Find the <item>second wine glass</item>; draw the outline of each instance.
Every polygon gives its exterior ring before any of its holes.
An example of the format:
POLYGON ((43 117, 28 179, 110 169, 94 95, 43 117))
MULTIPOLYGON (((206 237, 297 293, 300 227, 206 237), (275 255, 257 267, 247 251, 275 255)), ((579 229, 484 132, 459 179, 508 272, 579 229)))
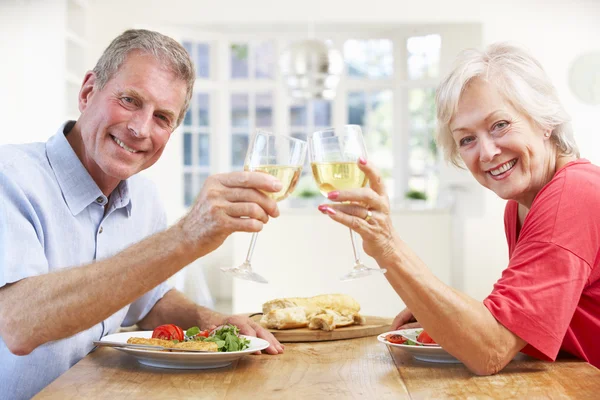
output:
MULTIPOLYGON (((369 181, 365 175, 358 167, 357 162, 360 157, 366 159, 367 153, 360 126, 356 125, 345 125, 338 128, 334 128, 318 131, 309 136, 309 150, 312 172, 320 192, 326 197, 331 191, 365 187, 369 181)), ((341 281, 351 280, 371 275, 373 273, 386 273, 385 269, 367 267, 360 261, 360 254, 355 242, 354 232, 350 228, 350 235, 355 261, 353 269, 348 273, 341 277, 341 281)))
MULTIPOLYGON (((255 171, 269 174, 275 176, 282 184, 282 189, 277 192, 263 192, 269 197, 278 202, 286 198, 294 189, 298 182, 304 162, 306 153, 306 142, 287 136, 274 134, 263 130, 257 130, 251 140, 246 155, 244 167, 244 171, 255 171)), ((245 260, 240 266, 229 268, 221 268, 221 270, 238 278, 263 283, 269 283, 266 279, 252 270, 251 261, 258 233, 253 232, 248 252, 245 260)))

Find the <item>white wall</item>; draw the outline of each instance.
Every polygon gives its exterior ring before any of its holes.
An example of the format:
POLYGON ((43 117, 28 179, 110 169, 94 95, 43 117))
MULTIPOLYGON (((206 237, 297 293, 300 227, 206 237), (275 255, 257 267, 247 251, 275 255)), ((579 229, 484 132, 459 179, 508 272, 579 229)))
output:
MULTIPOLYGON (((353 296, 360 304, 362 314, 393 317, 405 306, 382 274, 350 281, 340 281, 340 277, 351 271, 354 261, 348 228, 338 224, 333 224, 328 217, 321 214, 316 208, 288 210, 267 225, 258 236, 252 261, 253 270, 269 280, 268 285, 237 279, 233 280, 233 313, 248 313, 260 311, 263 303, 276 298, 289 297, 306 297, 326 293, 343 293, 353 296)), ((452 251, 450 242, 451 218, 449 210, 397 210, 392 213, 392 221, 401 236, 435 275, 448 285, 451 281, 450 263, 452 251)), ((247 254, 250 238, 249 234, 237 233, 231 236, 235 265, 241 264, 247 254)), ((376 261, 361 251, 361 262, 368 267, 377 268, 376 261)), ((361 248, 360 237, 357 237, 357 247, 361 248)))
POLYGON ((65 110, 64 84, 65 74, 65 42, 64 37, 66 18, 66 3, 62 0, 32 0, 28 1, 2 0, 0 4, 0 110, 3 122, 0 132, 0 144, 44 141, 57 130, 62 121, 65 110))
MULTIPOLYGON (((546 68, 552 78, 567 109, 573 116, 576 135, 584 156, 600 165, 600 136, 597 131, 596 117, 600 111, 600 107, 585 106, 574 99, 567 86, 569 65, 578 54, 600 47, 600 2, 593 0, 511 0, 501 1, 463 0, 410 1, 388 0, 306 0, 301 3, 277 0, 230 1, 182 0, 142 0, 134 1, 109 0, 90 2, 90 39, 89 64, 90 68, 112 38, 127 28, 140 26, 170 29, 181 22, 192 28, 210 25, 247 26, 255 24, 262 29, 268 30, 294 23, 379 23, 398 24, 437 23, 482 23, 484 44, 502 40, 515 40, 529 47, 546 68)), ((0 106, 6 122, 0 135, 0 142, 41 140, 55 129, 63 110, 62 99, 56 97, 62 83, 59 53, 61 49, 60 30, 54 18, 60 18, 61 2, 29 1, 0 2, 0 106), (44 61, 41 66, 37 54, 41 54, 44 61)), ((458 251, 463 263, 462 277, 455 285, 477 299, 484 298, 506 264, 507 255, 502 222, 503 201, 477 187, 470 187, 468 192, 458 195, 463 225, 454 241, 463 244, 458 251)), ((173 176, 178 175, 175 163, 166 159, 148 171, 164 188, 163 193, 167 199, 181 194, 179 183, 173 176)), ((182 146, 175 142, 168 145, 174 153, 182 146)), ((177 218, 181 210, 170 211, 170 220, 177 218)))

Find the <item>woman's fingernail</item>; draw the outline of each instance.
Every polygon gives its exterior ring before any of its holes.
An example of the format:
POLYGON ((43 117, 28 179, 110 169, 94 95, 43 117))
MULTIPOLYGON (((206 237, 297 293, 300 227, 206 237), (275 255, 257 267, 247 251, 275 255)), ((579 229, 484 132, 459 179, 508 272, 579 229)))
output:
POLYGON ((363 165, 366 165, 367 164, 367 160, 365 158, 361 157, 359 157, 359 163, 363 165))
POLYGON ((326 211, 327 206, 325 205, 319 205, 318 208, 319 211, 324 212, 326 211))
POLYGON ((281 190, 283 187, 282 183, 278 180, 274 180, 272 184, 273 189, 277 191, 281 190))
POLYGON ((339 191, 333 191, 328 193, 327 197, 332 200, 337 199, 337 198, 339 195, 339 191))
POLYGON ((335 215, 336 213, 337 212, 333 209, 329 207, 325 207, 327 208, 325 209, 327 213, 331 215, 335 215))

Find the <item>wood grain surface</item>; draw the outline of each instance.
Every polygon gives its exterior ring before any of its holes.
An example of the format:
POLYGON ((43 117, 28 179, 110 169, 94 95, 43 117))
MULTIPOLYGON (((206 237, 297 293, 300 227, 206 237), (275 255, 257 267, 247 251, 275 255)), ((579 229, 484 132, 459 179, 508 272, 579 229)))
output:
MULTIPOLYGON (((283 330, 269 329, 278 340, 283 343, 290 342, 307 342, 322 341, 339 340, 375 336, 391 330, 392 319, 388 318, 371 316, 365 316, 366 322, 362 325, 354 325, 337 328, 332 331, 314 330, 306 328, 289 329, 283 330)), ((251 318, 258 322, 263 315, 256 315, 251 318)))
POLYGON ((437 364, 416 361, 400 348, 389 348, 372 337, 347 340, 300 343, 288 343, 283 355, 247 355, 228 367, 210 370, 172 370, 147 367, 140 364, 132 357, 115 349, 101 348, 90 354, 38 394, 34 399, 146 399, 233 399, 466 399, 600 399, 600 370, 580 360, 570 359, 550 363, 528 358, 513 361, 501 372, 492 376, 475 376, 461 364, 437 364))

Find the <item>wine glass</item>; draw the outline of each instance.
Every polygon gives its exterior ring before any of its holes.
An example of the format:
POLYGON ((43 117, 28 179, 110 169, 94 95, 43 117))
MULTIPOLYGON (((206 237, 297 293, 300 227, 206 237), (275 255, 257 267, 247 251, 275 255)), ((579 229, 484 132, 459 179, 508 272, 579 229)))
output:
MULTIPOLYGON (((345 125, 338 128, 334 128, 318 131, 309 136, 309 150, 312 172, 320 192, 326 197, 330 191, 365 187, 369 180, 359 168, 357 164, 359 157, 366 159, 367 152, 360 126, 356 125, 345 125)), ((374 273, 385 273, 387 269, 369 268, 360 261, 360 254, 355 242, 355 234, 350 228, 350 235, 355 261, 353 269, 348 273, 341 277, 342 281, 352 280, 370 275, 374 273)))
MULTIPOLYGON (((277 192, 263 192, 269 197, 278 202, 286 198, 293 191, 299 180, 305 158, 307 145, 304 141, 287 136, 274 134, 263 130, 256 130, 252 137, 246 155, 244 167, 244 171, 256 171, 271 174, 282 182, 282 189, 277 192)), ((252 271, 251 260, 258 233, 253 232, 248 252, 245 260, 239 267, 224 268, 220 270, 239 278, 262 283, 269 283, 264 277, 252 271)))

